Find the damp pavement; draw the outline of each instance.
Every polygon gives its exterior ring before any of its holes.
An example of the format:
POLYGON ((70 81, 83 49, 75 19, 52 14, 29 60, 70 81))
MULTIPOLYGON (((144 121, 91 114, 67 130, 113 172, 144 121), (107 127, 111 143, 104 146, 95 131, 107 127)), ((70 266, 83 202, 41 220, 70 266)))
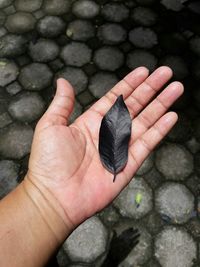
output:
POLYGON ((114 231, 118 234, 131 227, 138 228, 141 234, 139 243, 118 266, 123 267, 195 267, 200 266, 200 121, 200 18, 185 6, 187 0, 117 0, 113 1, 99 0, 33 0, 0 0, 0 198, 4 196, 18 184, 26 173, 30 149, 35 125, 46 109, 52 98, 55 91, 55 81, 59 76, 68 79, 74 87, 76 95, 75 109, 71 117, 71 123, 94 102, 103 95, 127 73, 138 66, 146 66, 152 71, 160 65, 168 65, 174 70, 174 78, 182 81, 185 86, 185 93, 173 107, 179 114, 179 122, 158 147, 146 160, 136 174, 133 180, 111 205, 95 216, 89 219, 77 228, 60 249, 55 258, 55 266, 66 267, 101 266, 106 258, 114 231), (138 206, 135 199, 138 194, 142 197, 138 206))

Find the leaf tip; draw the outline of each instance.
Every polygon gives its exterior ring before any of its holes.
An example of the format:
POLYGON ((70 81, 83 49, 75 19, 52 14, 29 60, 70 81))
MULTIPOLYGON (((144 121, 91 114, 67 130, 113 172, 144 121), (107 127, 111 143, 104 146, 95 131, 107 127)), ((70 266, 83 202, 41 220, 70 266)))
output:
POLYGON ((113 183, 114 183, 116 179, 117 173, 114 173, 113 183))

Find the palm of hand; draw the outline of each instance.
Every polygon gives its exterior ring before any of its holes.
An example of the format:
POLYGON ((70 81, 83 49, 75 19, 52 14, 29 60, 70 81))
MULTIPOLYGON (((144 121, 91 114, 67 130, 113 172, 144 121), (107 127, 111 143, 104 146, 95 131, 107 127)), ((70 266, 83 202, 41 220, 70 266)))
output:
POLYGON ((63 98, 66 103, 66 98, 62 97, 62 101, 57 97, 59 104, 52 103, 49 109, 38 124, 35 132, 29 164, 29 174, 37 185, 42 184, 54 195, 64 209, 71 221, 76 225, 103 208, 116 197, 119 192, 126 186, 149 153, 156 146, 172 127, 177 119, 176 114, 172 112, 165 114, 167 108, 183 93, 183 88, 181 84, 176 82, 170 85, 145 109, 141 112, 152 97, 167 81, 171 76, 171 72, 167 66, 159 69, 147 78, 148 74, 146 69, 142 68, 138 68, 117 85, 106 95, 81 116, 70 126, 66 127, 66 119, 71 111, 69 107, 62 106, 63 98), (98 148, 98 140, 99 130, 102 118, 109 109, 121 92, 124 93, 125 102, 129 109, 131 116, 134 117, 133 124, 133 131, 129 147, 129 155, 128 162, 123 171, 118 174, 115 184, 112 180, 113 175, 106 170, 102 165, 99 157, 98 148), (51 121, 47 118, 51 115, 51 121), (139 112, 141 113, 136 117, 139 112))

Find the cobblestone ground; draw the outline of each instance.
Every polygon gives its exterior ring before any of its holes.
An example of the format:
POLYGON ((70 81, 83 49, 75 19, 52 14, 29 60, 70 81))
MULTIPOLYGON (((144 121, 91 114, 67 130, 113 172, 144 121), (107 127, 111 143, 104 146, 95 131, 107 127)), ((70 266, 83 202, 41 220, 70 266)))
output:
POLYGON ((173 68, 175 79, 183 81, 185 86, 185 94, 173 107, 179 114, 179 122, 157 149, 144 163, 131 183, 110 206, 78 227, 59 251, 52 266, 80 266, 101 266, 108 253, 114 231, 118 234, 131 226, 139 228, 141 234, 140 242, 118 266, 125 267, 194 267, 200 266, 200 219, 200 118, 200 17, 186 6, 187 0, 112 0, 79 0, 75 1, 65 0, 0 0, 0 166, 0 198, 4 196, 21 181, 26 172, 32 138, 35 125, 50 102, 55 91, 55 79, 62 76, 73 84, 76 94, 76 103, 71 122, 112 87, 120 79, 131 70, 138 66, 145 65, 152 71, 158 66, 164 64, 173 68), (135 202, 135 197, 138 193, 142 194, 142 201, 138 208, 135 202))

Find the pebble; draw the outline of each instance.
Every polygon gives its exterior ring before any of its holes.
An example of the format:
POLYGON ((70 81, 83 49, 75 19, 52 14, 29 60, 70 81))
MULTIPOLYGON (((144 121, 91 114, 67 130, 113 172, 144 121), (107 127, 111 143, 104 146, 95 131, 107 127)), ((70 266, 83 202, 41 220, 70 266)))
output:
POLYGON ((65 27, 65 23, 60 17, 54 16, 45 16, 45 17, 38 21, 37 28, 37 30, 41 36, 49 38, 53 38, 59 36, 63 31, 64 33, 65 27))
POLYGON ((17 10, 22 11, 29 12, 33 12, 37 10, 41 7, 43 0, 33 0, 35 1, 31 0, 15 0, 15 6, 17 10))
POLYGON ((4 8, 10 5, 13 1, 14 0, 0 0, 0 8, 4 8))
POLYGON ((31 127, 27 125, 16 124, 12 124, 7 127, 3 129, 3 130, 0 134, 0 155, 5 158, 16 159, 20 159, 22 158, 30 152, 33 135, 33 131, 31 127))
POLYGON ((142 175, 150 171, 150 170, 153 166, 154 162, 154 158, 153 153, 151 153, 142 164, 140 167, 137 171, 137 175, 142 175))
POLYGON ((12 119, 11 118, 7 112, 2 112, 4 113, 0 113, 0 128, 3 128, 12 123, 12 119))
POLYGON ((3 9, 3 10, 6 15, 10 15, 15 13, 16 11, 15 7, 12 5, 11 5, 7 7, 3 9))
POLYGON ((59 46, 54 41, 45 39, 39 39, 36 43, 32 43, 32 41, 29 46, 29 53, 34 62, 48 62, 53 60, 56 59, 59 53, 59 46))
POLYGON ((1 59, 0 62, 0 86, 5 86, 12 82, 13 81, 15 81, 19 73, 19 70, 17 65, 12 61, 10 61, 5 59, 1 59))
POLYGON ((132 13, 132 17, 134 21, 138 24, 142 26, 153 26, 157 21, 157 14, 153 11, 154 10, 147 7, 145 7, 139 6, 141 7, 134 8, 132 13))
POLYGON ((26 52, 26 48, 27 42, 26 38, 21 35, 9 34, 7 34, 0 38, 0 57, 5 58, 3 57, 10 58, 15 57, 23 54, 26 52))
POLYGON ((28 32, 34 29, 35 24, 36 20, 35 19, 30 13, 22 12, 18 12, 16 13, 11 15, 7 17, 7 19, 5 25, 9 32, 14 33, 20 34, 28 32))
POLYGON ((153 168, 148 171, 148 172, 143 175, 145 180, 150 186, 151 188, 155 190, 157 188, 163 183, 165 179, 164 178, 160 172, 154 167, 153 168))
POLYGON ((39 91, 51 85, 51 80, 52 82, 53 75, 51 71, 47 65, 40 63, 32 63, 28 65, 27 65, 21 69, 20 75, 19 76, 19 80, 23 87, 27 90, 39 91))
POLYGON ((122 26, 115 23, 108 23, 99 27, 98 32, 98 38, 104 42, 106 44, 117 44, 122 42, 126 40, 126 35, 127 35, 125 30, 122 26))
POLYGON ((68 12, 70 8, 70 3, 71 5, 70 1, 62 0, 44 0, 43 7, 43 8, 45 12, 46 13, 50 15, 60 15, 64 14, 68 12))
POLYGON ((138 27, 136 28, 135 28, 129 32, 129 39, 131 43, 135 46, 139 48, 144 48, 148 49, 152 48, 156 45, 158 44, 157 34, 152 30, 150 28, 138 27))
POLYGON ((94 63, 102 70, 114 71, 121 67, 123 64, 124 60, 124 56, 122 52, 117 48, 113 47, 103 47, 95 51, 94 58, 94 63))
POLYGON ((161 4, 163 4, 167 9, 175 11, 179 11, 183 9, 184 7, 183 3, 187 1, 188 0, 161 0, 161 4))
POLYGON ((121 22, 126 19, 128 18, 129 14, 129 9, 124 5, 120 3, 108 3, 104 5, 101 11, 101 15, 108 21, 115 22, 121 22))
POLYGON ((196 37, 191 38, 189 42, 190 45, 190 49, 198 56, 200 56, 200 37, 198 36, 194 36, 196 37))
POLYGON ((16 94, 20 92, 22 89, 21 85, 17 82, 14 82, 10 84, 6 87, 6 90, 11 96, 16 94))
POLYGON ((94 37, 95 35, 95 28, 93 24, 91 22, 83 20, 75 20, 71 22, 70 22, 67 28, 67 29, 66 33, 69 38, 73 40, 80 41, 86 41, 94 37))
POLYGON ((85 0, 78 0, 73 4, 72 11, 76 16, 80 18, 84 18, 89 19, 94 17, 98 15, 100 9, 99 5, 94 2, 95 1, 85 0))

